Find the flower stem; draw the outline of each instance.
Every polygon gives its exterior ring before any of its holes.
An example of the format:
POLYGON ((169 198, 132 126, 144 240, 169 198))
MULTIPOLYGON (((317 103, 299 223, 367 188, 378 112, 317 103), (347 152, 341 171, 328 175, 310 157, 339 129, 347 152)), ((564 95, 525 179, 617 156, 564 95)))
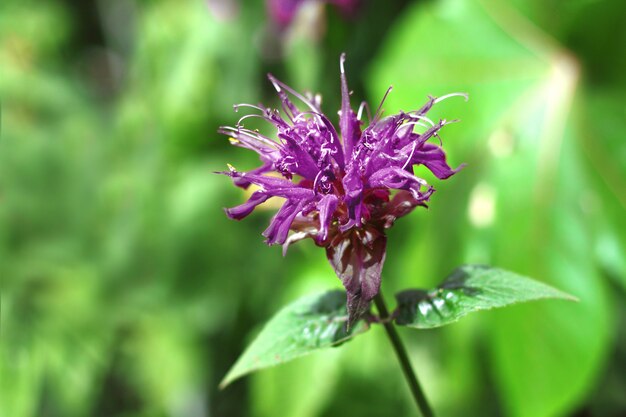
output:
POLYGON ((424 417, 434 417, 432 409, 428 403, 409 360, 406 349, 401 340, 392 321, 390 320, 390 316, 381 292, 379 292, 374 299, 382 323, 398 359, 405 377, 409 385, 410 389, 419 409, 424 417))

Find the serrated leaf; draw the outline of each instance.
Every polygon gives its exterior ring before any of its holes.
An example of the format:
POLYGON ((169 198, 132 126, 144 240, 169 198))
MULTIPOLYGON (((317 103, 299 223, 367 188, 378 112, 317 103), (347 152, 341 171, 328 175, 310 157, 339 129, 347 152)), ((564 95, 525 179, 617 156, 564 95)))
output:
POLYGON ((472 312, 507 306, 517 303, 549 298, 557 299, 576 300, 576 298, 540 282, 519 275, 502 269, 479 265, 468 265, 457 268, 439 287, 431 291, 417 290, 408 290, 398 293, 396 297, 398 304, 396 315, 396 324, 421 329, 440 327, 457 321, 462 317, 472 312))
POLYGON ((224 388, 237 378, 257 370, 277 365, 314 352, 321 349, 336 346, 367 330, 370 326, 363 321, 357 321, 348 332, 345 326, 348 318, 346 308, 346 293, 342 291, 331 291, 323 293, 302 297, 282 309, 268 322, 260 333, 231 369, 220 384, 220 388, 224 388))

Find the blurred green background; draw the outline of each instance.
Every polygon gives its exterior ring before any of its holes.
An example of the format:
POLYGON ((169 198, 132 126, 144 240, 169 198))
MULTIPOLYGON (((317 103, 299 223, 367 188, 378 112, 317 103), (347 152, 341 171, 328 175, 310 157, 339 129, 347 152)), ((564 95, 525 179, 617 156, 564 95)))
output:
POLYGON ((401 220, 391 232, 382 288, 390 299, 395 290, 435 285, 460 263, 488 263, 542 280, 580 297, 580 304, 546 301, 473 315, 452 326, 432 331, 400 330, 429 398, 441 416, 625 416, 626 410, 626 27, 622 0, 443 0, 387 2, 364 0, 354 16, 343 16, 332 7, 312 2, 301 9, 294 25, 281 33, 272 27, 263 2, 182 0, 2 0, 0 7, 0 95, 2 111, 0 150, 0 417, 59 416, 285 417, 418 415, 382 329, 377 328, 347 344, 245 378, 219 392, 216 385, 265 321, 284 304, 314 289, 341 287, 321 251, 308 241, 294 246, 283 260, 279 248, 266 248, 260 235, 272 213, 260 211, 240 223, 227 220, 221 208, 241 203, 245 196, 225 178, 212 174, 230 163, 245 170, 258 164, 253 154, 232 147, 215 129, 235 123, 234 102, 279 104, 264 74, 271 72, 298 90, 321 91, 324 111, 334 119, 339 106, 338 54, 345 50, 354 105, 366 98, 375 109, 389 84, 395 87, 385 105, 386 113, 419 108, 429 94, 469 92, 470 102, 454 98, 439 105, 432 116, 463 121, 445 128, 442 136, 453 166, 467 161, 467 168, 446 182, 432 180, 438 190, 430 207, 401 220))

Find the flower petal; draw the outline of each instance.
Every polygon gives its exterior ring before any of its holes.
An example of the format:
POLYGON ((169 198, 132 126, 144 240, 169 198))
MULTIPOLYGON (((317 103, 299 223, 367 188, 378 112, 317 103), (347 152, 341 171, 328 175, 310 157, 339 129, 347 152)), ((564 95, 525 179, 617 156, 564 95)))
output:
POLYGON ((251 194, 251 196, 248 201, 238 206, 231 208, 225 209, 227 216, 232 219, 239 220, 243 219, 247 216, 260 204, 266 201, 270 196, 263 192, 257 191, 251 194))
POLYGON ((342 226, 342 230, 346 230, 354 225, 359 226, 361 222, 361 207, 363 196, 364 185, 358 170, 352 164, 348 170, 342 181, 343 186, 345 191, 345 195, 343 199, 348 208, 348 216, 350 220, 347 225, 342 226))
POLYGON ((340 130, 343 142, 344 154, 347 159, 350 159, 352 154, 353 149, 360 136, 360 122, 350 105, 350 94, 348 88, 344 65, 345 59, 345 53, 341 54, 340 61, 341 90, 342 100, 340 119, 340 130))
POLYGON ((394 166, 385 168, 379 170, 369 177, 367 185, 371 188, 383 188, 405 190, 410 191, 415 199, 423 200, 425 195, 421 190, 421 186, 425 186, 428 184, 424 180, 413 175, 400 167, 392 167, 394 166))
MULTIPOLYGON (((248 174, 253 174, 258 175, 270 172, 274 169, 273 167, 273 163, 269 162, 265 162, 261 167, 248 171, 248 174)), ((233 177, 233 183, 240 188, 246 189, 252 184, 248 180, 242 177, 233 177)))
POLYGON ((241 127, 233 127, 223 126, 217 132, 231 137, 231 144, 252 150, 262 155, 266 155, 277 154, 278 143, 257 132, 241 127))
POLYGON ((321 242, 327 239, 328 233, 329 228, 332 221, 332 217, 338 205, 338 197, 332 194, 327 194, 317 203, 317 207, 319 211, 319 220, 320 224, 319 229, 318 242, 321 242))
POLYGON ((230 176, 233 180, 240 179, 247 181, 260 187, 266 190, 281 189, 298 188, 298 186, 290 181, 274 176, 269 176, 257 174, 253 171, 247 172, 241 172, 237 171, 231 166, 229 166, 229 171, 218 172, 224 175, 230 176))
POLYGON ((446 155, 441 147, 430 143, 425 143, 422 147, 413 154, 410 163, 411 165, 420 164, 425 165, 438 179, 445 179, 450 177, 464 167, 464 164, 455 169, 451 168, 446 161, 446 155))
POLYGON ((293 202, 288 200, 279 210, 274 217, 273 217, 269 226, 262 234, 262 235, 266 237, 266 242, 268 245, 277 244, 283 244, 287 239, 291 225, 294 219, 302 209, 305 203, 301 201, 293 202))
POLYGON ((400 189, 388 204, 386 205, 384 214, 382 216, 385 228, 389 228, 394 224, 395 220, 408 214, 416 207, 419 206, 427 207, 424 199, 415 199, 409 191, 401 190, 400 189))
POLYGON ((298 143, 303 141, 297 136, 292 128, 278 133, 278 137, 283 141, 282 149, 283 159, 289 158, 292 161, 289 170, 292 174, 296 174, 312 180, 315 178, 319 171, 319 169, 309 153, 298 143))

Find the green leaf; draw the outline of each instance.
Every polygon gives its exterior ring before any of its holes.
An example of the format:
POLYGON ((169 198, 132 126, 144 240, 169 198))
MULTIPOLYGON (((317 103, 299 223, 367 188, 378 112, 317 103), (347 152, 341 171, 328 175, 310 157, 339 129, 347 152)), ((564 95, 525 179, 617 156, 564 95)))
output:
POLYGON ((502 269, 478 265, 467 265, 458 268, 446 279, 442 285, 431 291, 417 290, 406 290, 395 295, 398 302, 396 324, 422 329, 440 327, 457 321, 462 317, 472 312, 507 306, 522 302, 548 298, 572 300, 576 298, 547 285, 502 269))
POLYGON ((277 313, 268 323, 231 369, 220 384, 222 389, 239 377, 257 370, 280 364, 316 351, 320 349, 336 346, 367 330, 370 326, 363 321, 358 321, 350 330, 346 331, 347 314, 345 305, 346 301, 346 295, 344 291, 332 291, 303 297, 290 304, 277 313))

